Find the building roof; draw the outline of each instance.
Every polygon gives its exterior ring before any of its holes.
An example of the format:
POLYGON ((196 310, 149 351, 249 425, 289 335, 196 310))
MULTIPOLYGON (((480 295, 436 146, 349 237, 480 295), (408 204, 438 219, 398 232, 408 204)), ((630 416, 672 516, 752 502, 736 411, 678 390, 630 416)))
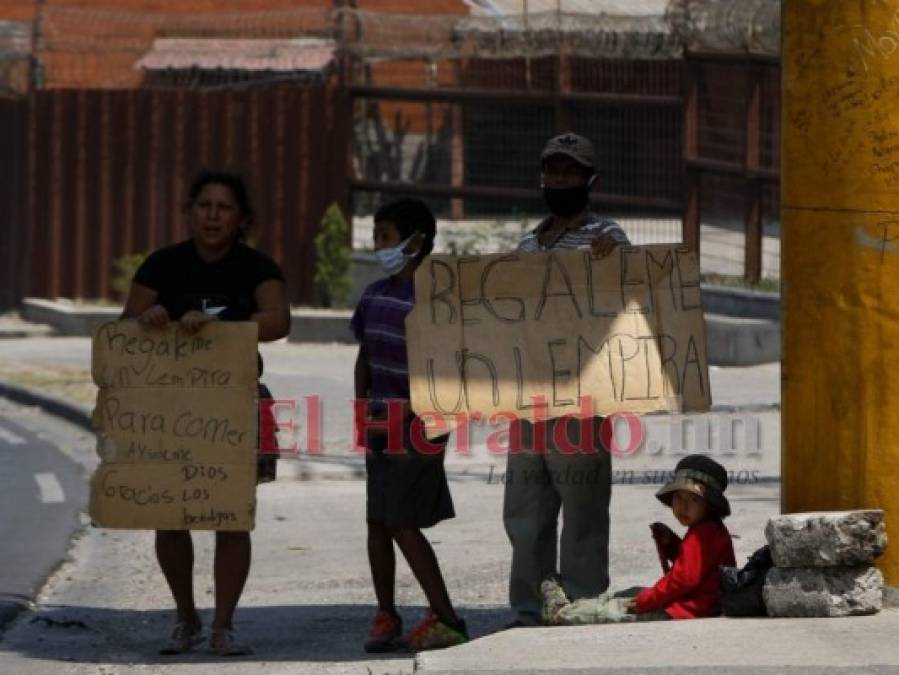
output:
POLYGON ((22 96, 27 93, 29 87, 31 70, 30 62, 31 48, 31 24, 26 22, 0 21, 0 98, 14 98, 22 96))
POLYGON ((547 12, 559 12, 573 14, 605 14, 623 16, 641 16, 664 15, 669 4, 669 0, 525 0, 465 0, 470 9, 472 15, 505 16, 522 15, 526 3, 528 14, 539 14, 547 12))
POLYGON ((31 43, 31 22, 0 21, 0 58, 18 57, 30 55, 31 43))
POLYGON ((169 70, 221 70, 287 72, 323 72, 332 64, 336 45, 331 40, 315 38, 281 39, 195 38, 158 38, 153 41, 151 49, 135 63, 136 68, 152 71, 169 70))

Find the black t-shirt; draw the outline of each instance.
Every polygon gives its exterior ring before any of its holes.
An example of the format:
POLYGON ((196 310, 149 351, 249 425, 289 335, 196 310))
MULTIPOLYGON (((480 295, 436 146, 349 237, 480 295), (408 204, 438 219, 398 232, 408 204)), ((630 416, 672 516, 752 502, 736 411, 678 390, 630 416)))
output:
POLYGON ((200 258, 191 239, 159 250, 152 253, 135 273, 134 282, 156 291, 158 295, 157 302, 165 308, 172 320, 177 320, 190 309, 215 313, 219 319, 227 321, 247 321, 258 309, 254 296, 255 289, 264 281, 284 279, 282 272, 276 263, 269 257, 241 243, 236 243, 223 259, 210 264, 200 258))

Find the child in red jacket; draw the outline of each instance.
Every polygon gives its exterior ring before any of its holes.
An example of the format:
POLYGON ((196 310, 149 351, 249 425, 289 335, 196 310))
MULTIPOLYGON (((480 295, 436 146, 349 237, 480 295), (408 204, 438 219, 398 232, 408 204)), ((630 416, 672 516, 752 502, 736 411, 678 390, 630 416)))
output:
POLYGON ((651 526, 666 573, 651 588, 633 589, 616 593, 606 592, 598 597, 569 601, 558 579, 548 579, 542 583, 543 603, 543 621, 549 625, 571 625, 671 619, 685 619, 715 616, 720 613, 719 596, 719 566, 735 566, 735 558, 730 534, 721 520, 730 514, 730 506, 723 493, 727 485, 727 473, 720 464, 705 455, 691 455, 682 459, 676 466, 673 479, 655 494, 658 499, 671 508, 676 519, 688 529, 682 541, 664 525, 656 522, 651 526), (672 560, 673 566, 668 570, 667 562, 672 560))

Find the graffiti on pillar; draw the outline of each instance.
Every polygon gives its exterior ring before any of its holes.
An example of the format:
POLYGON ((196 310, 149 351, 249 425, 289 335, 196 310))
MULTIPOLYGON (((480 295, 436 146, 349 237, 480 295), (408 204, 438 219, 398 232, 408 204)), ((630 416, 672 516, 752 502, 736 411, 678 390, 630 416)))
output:
POLYGON ((881 58, 885 59, 894 56, 899 48, 899 9, 893 16, 888 28, 873 33, 869 27, 862 25, 856 27, 863 30, 863 37, 854 37, 852 43, 866 73, 869 72, 869 59, 881 58))
POLYGON ((872 228, 864 225, 858 225, 855 230, 855 240, 858 245, 876 250, 880 253, 882 262, 887 252, 894 253, 899 251, 899 219, 886 220, 876 223, 872 228))

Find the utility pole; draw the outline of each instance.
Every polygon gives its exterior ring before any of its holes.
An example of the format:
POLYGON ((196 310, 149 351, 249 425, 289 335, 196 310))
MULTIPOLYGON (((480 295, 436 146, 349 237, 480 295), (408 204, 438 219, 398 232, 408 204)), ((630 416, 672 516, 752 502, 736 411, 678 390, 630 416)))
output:
MULTIPOLYGON (((783 7, 782 213, 783 339, 782 400, 782 505, 784 512, 884 508, 889 539, 899 541, 899 340, 899 202, 895 193, 899 177, 899 118, 892 112, 899 93, 899 59, 893 57, 898 0, 788 0, 783 7)), ((889 584, 899 584, 899 546, 891 546, 877 562, 889 584)))

